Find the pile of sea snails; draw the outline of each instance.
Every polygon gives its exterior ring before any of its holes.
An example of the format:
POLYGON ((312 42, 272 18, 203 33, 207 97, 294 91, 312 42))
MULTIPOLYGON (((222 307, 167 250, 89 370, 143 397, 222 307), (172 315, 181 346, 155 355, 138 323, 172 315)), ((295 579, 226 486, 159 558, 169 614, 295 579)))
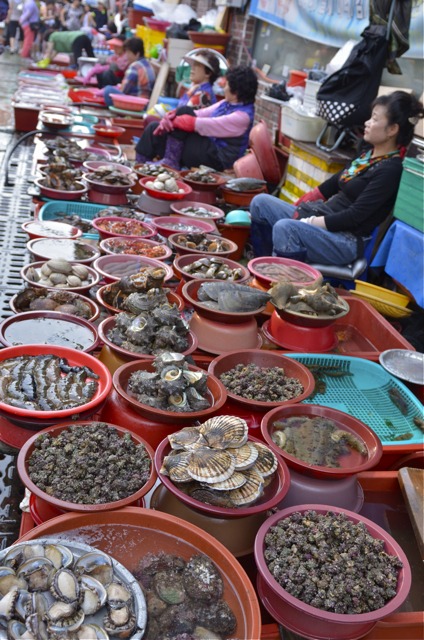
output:
POLYGON ((248 440, 248 427, 246 421, 238 417, 225 415, 211 418, 198 427, 188 427, 168 436, 172 450, 170 454, 164 458, 160 473, 167 476, 179 489, 195 499, 211 505, 230 508, 250 506, 262 496, 264 488, 271 480, 277 468, 277 458, 266 445, 248 440))
POLYGON ((128 351, 147 354, 157 354, 168 351, 185 352, 189 346, 188 336, 189 332, 189 327, 187 323, 182 317, 176 305, 168 303, 165 290, 152 289, 146 293, 134 293, 129 295, 122 304, 125 311, 118 314, 115 319, 115 325, 107 334, 108 339, 116 345, 128 351))
POLYGON ((78 288, 84 286, 89 285, 91 278, 90 273, 84 265, 78 264, 74 264, 62 259, 52 259, 45 262, 40 268, 30 267, 25 274, 30 281, 46 287, 63 288, 78 288))
POLYGON ((276 308, 310 316, 336 316, 344 312, 346 313, 347 305, 338 295, 335 289, 329 283, 322 284, 322 276, 310 285, 297 286, 287 280, 281 280, 272 287, 269 291, 272 303, 276 308))
POLYGON ((38 543, 23 543, 11 547, 2 558, 0 570, 0 637, 15 640, 106 640, 110 638, 131 638, 137 626, 134 608, 134 597, 131 589, 120 581, 115 574, 111 556, 96 550, 79 555, 63 544, 38 543))
POLYGON ((191 371, 183 355, 179 353, 166 352, 155 358, 153 364, 155 371, 151 372, 140 370, 131 374, 128 384, 128 390, 142 403, 163 410, 178 412, 197 412, 208 408, 212 404, 208 398, 207 375, 204 371, 191 371))

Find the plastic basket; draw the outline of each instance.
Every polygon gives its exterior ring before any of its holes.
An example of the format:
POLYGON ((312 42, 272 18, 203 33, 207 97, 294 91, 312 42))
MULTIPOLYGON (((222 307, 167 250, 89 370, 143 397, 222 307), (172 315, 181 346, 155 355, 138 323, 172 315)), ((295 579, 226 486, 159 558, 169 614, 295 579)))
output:
POLYGON ((354 416, 372 428, 385 446, 404 444, 423 444, 423 434, 419 428, 414 425, 413 418, 417 416, 422 417, 423 411, 423 406, 413 394, 398 380, 383 369, 379 364, 358 358, 344 356, 315 354, 285 353, 286 356, 294 358, 306 366, 336 367, 338 371, 348 375, 326 375, 322 377, 326 385, 325 393, 317 393, 302 402, 313 403, 334 408, 354 416), (390 389, 396 389, 406 404, 407 412, 404 416, 390 398, 389 393, 390 389), (404 440, 394 440, 394 437, 402 436, 409 433, 413 436, 404 440))
POLYGON ((394 318, 406 317, 412 314, 412 310, 406 308, 410 300, 407 296, 382 287, 358 280, 355 280, 355 290, 350 292, 370 303, 373 307, 383 315, 394 318))
MULTIPOLYGON (((39 212, 39 219, 46 221, 57 217, 59 213, 63 213, 67 215, 75 214, 86 220, 92 220, 97 217, 97 213, 107 207, 104 205, 100 205, 88 203, 83 203, 71 201, 51 201, 42 206, 39 212)), ((82 237, 95 240, 99 239, 99 235, 96 233, 84 233, 82 237)))

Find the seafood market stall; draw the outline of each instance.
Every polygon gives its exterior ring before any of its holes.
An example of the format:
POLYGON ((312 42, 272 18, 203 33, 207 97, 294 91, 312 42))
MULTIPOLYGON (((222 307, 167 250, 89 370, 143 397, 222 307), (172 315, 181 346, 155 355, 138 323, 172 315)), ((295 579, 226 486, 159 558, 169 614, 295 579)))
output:
POLYGON ((0 551, 0 629, 11 638, 190 640, 287 640, 414 639, 422 637, 420 537, 419 522, 409 517, 411 494, 398 470, 423 456, 423 407, 419 399, 421 354, 367 301, 333 288, 315 269, 300 262, 272 257, 240 260, 249 228, 239 215, 227 216, 248 205, 254 194, 266 190, 264 182, 196 167, 181 172, 130 160, 119 129, 101 109, 41 105, 33 137, 17 145, 1 175, 16 198, 7 200, 0 266, 10 280, 1 290, 3 306, 0 327, 0 441, 16 453, 18 474, 27 491, 17 544, 0 551))

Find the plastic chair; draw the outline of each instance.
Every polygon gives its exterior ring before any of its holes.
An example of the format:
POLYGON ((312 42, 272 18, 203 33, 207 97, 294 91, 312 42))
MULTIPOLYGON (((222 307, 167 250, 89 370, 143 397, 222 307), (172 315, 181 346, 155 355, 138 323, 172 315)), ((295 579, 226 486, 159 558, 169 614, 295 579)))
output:
POLYGON ((377 238, 379 234, 379 227, 376 227, 368 238, 364 239, 365 241, 364 256, 347 265, 335 265, 311 264, 311 266, 321 272, 324 277, 330 279, 335 286, 341 285, 348 289, 354 289, 354 280, 366 280, 367 276, 368 268, 377 238))

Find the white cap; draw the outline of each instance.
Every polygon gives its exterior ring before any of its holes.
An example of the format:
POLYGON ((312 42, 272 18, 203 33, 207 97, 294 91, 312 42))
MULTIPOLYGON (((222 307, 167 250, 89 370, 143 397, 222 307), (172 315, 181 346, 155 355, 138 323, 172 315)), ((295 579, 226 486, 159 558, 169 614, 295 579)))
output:
POLYGON ((207 68, 213 72, 215 72, 216 71, 206 57, 204 57, 201 53, 197 53, 191 56, 187 56, 187 55, 183 57, 183 60, 191 64, 195 62, 197 62, 203 65, 207 68))

